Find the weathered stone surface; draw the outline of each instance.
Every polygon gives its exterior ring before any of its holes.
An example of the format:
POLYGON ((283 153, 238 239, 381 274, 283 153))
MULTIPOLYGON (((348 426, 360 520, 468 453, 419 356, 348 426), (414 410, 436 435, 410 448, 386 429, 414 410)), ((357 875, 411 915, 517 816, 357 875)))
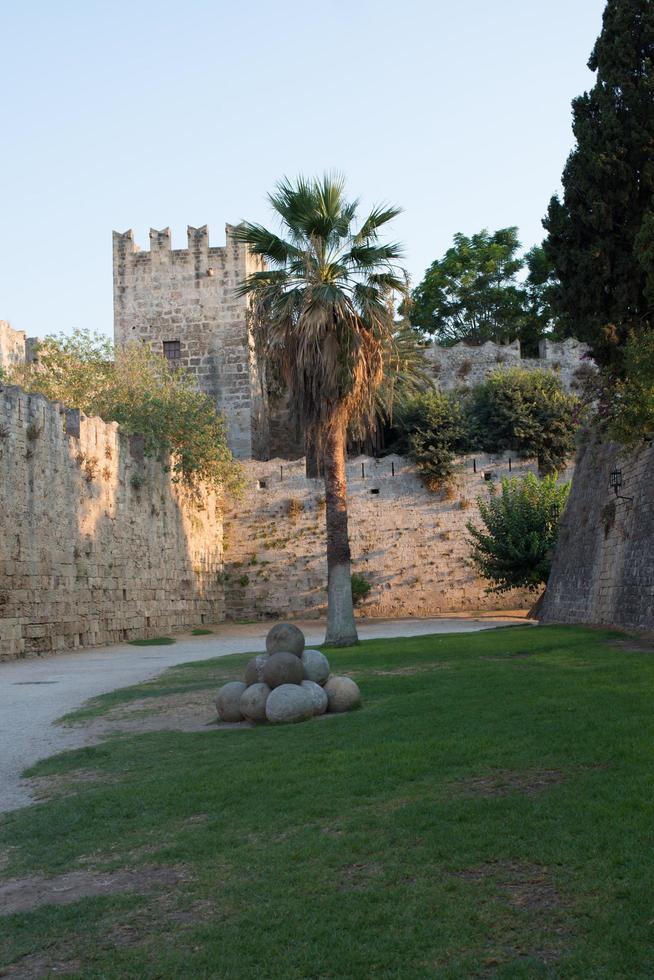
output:
POLYGON ((254 683, 241 694, 240 701, 240 710, 242 714, 247 720, 255 722, 265 721, 266 717, 266 703, 271 690, 265 683, 254 683))
POLYGON ((226 722, 239 722, 243 720, 243 717, 240 706, 240 700, 243 693, 246 689, 246 685, 242 682, 237 681, 227 683, 220 689, 216 698, 215 703, 218 712, 219 720, 226 722))
POLYGON ((122 433, 117 423, 90 417, 17 387, 0 385, 0 660, 56 653, 66 649, 121 643, 220 622, 225 616, 222 547, 222 519, 216 495, 203 492, 201 508, 158 460, 138 454, 132 437, 122 433))
POLYGON ((276 688, 281 685, 288 684, 300 685, 304 677, 304 670, 301 660, 296 656, 287 652, 280 652, 270 656, 264 667, 262 675, 263 681, 271 688, 276 688))
POLYGON ((312 649, 305 649, 302 655, 302 661, 304 668, 304 678, 323 686, 329 677, 330 667, 328 660, 320 651, 312 649))
POLYGON ((331 676, 323 688, 328 698, 328 711, 335 713, 340 713, 349 711, 357 707, 361 704, 361 695, 358 686, 351 678, 344 676, 331 676))
POLYGON ((313 704, 313 711, 314 715, 324 714, 328 706, 328 698, 322 686, 311 680, 302 680, 301 686, 309 692, 311 696, 313 704))
POLYGON ((645 443, 630 450, 616 443, 591 441, 580 450, 569 498, 560 525, 552 567, 540 614, 541 622, 621 626, 626 629, 649 632, 654 630, 654 462, 654 446, 645 443), (610 488, 611 474, 615 468, 621 471, 623 484, 620 493, 631 500, 617 498, 610 488))
POLYGON ((266 703, 266 719, 272 723, 287 723, 303 721, 313 716, 314 712, 314 702, 310 692, 302 686, 293 684, 283 684, 271 691, 266 703))
MULTIPOLYGON (((370 582, 373 591, 357 608, 358 617, 400 618, 442 615, 452 612, 529 608, 533 595, 523 590, 499 595, 486 593, 487 584, 469 564, 468 520, 480 525, 477 498, 488 490, 487 474, 496 486, 502 478, 537 473, 537 461, 520 460, 509 452, 495 455, 477 453, 458 458, 450 493, 428 490, 411 460, 395 455, 379 458, 363 457, 347 462, 349 528, 354 568, 370 582)), ((306 479, 304 459, 245 462, 246 489, 243 497, 226 518, 226 600, 228 615, 234 618, 282 616, 291 623, 295 618, 315 618, 326 615, 327 591, 324 496, 315 479, 306 479)), ((569 479, 569 470, 560 477, 569 479)))
POLYGON ((267 455, 267 399, 260 381, 258 358, 252 356, 253 338, 248 316, 248 299, 237 295, 235 287, 246 276, 261 269, 261 260, 234 238, 234 227, 227 225, 225 246, 211 247, 207 227, 188 228, 188 249, 171 249, 170 229, 150 231, 150 250, 138 250, 131 231, 113 234, 114 300, 114 338, 117 345, 137 340, 147 343, 157 353, 163 353, 165 342, 177 342, 176 363, 194 376, 199 388, 213 399, 219 411, 224 414, 229 446, 238 458, 267 455))
POLYGON ((279 623, 272 628, 268 633, 266 639, 266 649, 269 654, 273 654, 281 652, 291 653, 298 657, 301 657, 305 646, 305 640, 304 635, 299 628, 290 623, 279 623))
POLYGON ((244 676, 246 685, 250 686, 263 680, 263 671, 265 666, 269 659, 268 654, 259 654, 250 660, 246 666, 244 676))

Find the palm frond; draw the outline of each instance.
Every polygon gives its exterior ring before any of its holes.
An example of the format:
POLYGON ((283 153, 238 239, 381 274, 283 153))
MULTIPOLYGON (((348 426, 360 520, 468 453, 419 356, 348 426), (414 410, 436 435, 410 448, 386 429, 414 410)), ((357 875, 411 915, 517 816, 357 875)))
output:
POLYGON ((297 249, 293 246, 261 225, 243 222, 234 229, 233 235, 235 239, 248 245, 253 253, 282 266, 297 255, 297 249))
POLYGON ((240 295, 251 294, 251 311, 268 360, 275 363, 288 388, 291 411, 317 443, 336 416, 363 429, 374 427, 380 389, 395 387, 390 374, 407 363, 396 342, 392 297, 405 291, 405 278, 395 264, 402 254, 399 244, 378 242, 378 230, 400 211, 389 207, 374 209, 358 231, 354 231, 359 202, 346 200, 343 177, 327 174, 319 179, 280 180, 269 199, 283 227, 279 236, 259 225, 245 224, 238 237, 274 265, 274 269, 253 273, 240 285, 240 295))
POLYGON ((368 215, 354 239, 354 243, 357 245, 366 243, 369 239, 376 238, 379 230, 382 226, 395 218, 402 213, 402 209, 397 207, 389 206, 381 206, 376 208, 368 215))

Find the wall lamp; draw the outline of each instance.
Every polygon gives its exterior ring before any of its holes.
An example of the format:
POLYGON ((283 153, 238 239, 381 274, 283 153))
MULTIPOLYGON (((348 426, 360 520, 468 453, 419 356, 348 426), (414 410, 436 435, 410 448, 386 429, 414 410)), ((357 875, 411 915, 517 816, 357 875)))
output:
POLYGON ((614 468, 610 474, 610 479, 609 488, 614 490, 616 498, 631 501, 633 502, 634 497, 628 497, 621 494, 620 491, 623 485, 623 481, 622 470, 619 468, 614 468))

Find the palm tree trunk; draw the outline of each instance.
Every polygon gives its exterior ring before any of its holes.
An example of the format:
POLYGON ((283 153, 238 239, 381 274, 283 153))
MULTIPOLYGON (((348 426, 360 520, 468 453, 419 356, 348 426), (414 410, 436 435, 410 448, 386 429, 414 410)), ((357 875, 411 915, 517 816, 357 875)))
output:
POLYGON ((329 427, 324 446, 324 475, 325 483, 328 583, 328 603, 326 644, 332 646, 349 646, 359 642, 355 624, 351 587, 351 558, 348 531, 345 461, 345 449, 346 429, 345 424, 339 421, 329 427))

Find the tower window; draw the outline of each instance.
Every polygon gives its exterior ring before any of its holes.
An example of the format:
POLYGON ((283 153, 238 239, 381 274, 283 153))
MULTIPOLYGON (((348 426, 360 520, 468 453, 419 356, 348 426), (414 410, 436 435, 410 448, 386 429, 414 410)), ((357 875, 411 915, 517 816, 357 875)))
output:
POLYGON ((180 341, 177 340, 173 341, 163 341, 163 356, 173 365, 178 365, 181 359, 181 345, 180 341))

